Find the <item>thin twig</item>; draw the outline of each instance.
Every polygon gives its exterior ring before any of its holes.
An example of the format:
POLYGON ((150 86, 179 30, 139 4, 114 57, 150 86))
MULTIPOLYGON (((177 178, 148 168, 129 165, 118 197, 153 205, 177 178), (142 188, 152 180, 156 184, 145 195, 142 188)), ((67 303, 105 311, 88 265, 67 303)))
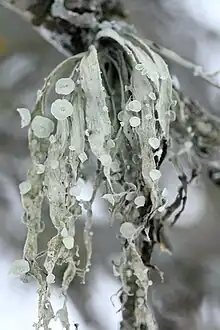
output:
POLYGON ((164 58, 172 61, 177 63, 183 67, 184 67, 193 71, 194 76, 196 76, 200 77, 213 86, 220 89, 220 84, 210 78, 219 74, 219 71, 212 73, 207 73, 202 67, 191 62, 183 58, 174 52, 157 44, 156 43, 149 40, 147 40, 147 44, 157 53, 159 54, 164 58))

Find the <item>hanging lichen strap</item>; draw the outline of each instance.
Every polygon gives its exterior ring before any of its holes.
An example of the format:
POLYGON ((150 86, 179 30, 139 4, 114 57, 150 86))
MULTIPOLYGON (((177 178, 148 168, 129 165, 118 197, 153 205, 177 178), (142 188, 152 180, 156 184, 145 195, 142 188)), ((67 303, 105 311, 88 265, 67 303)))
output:
MULTIPOLYGON (((138 188, 136 193, 143 194, 144 199, 148 202, 149 197, 148 192, 150 192, 150 197, 152 205, 152 210, 156 211, 161 202, 160 192, 158 186, 158 181, 161 175, 159 171, 159 162, 163 147, 164 140, 168 139, 169 133, 169 116, 167 116, 172 100, 171 98, 172 86, 171 80, 166 67, 158 58, 154 59, 153 55, 150 51, 146 51, 124 38, 123 29, 113 30, 108 27, 98 33, 97 38, 100 42, 105 39, 114 40, 118 45, 118 47, 123 49, 127 57, 127 66, 131 80, 129 88, 131 95, 131 99, 127 100, 126 109, 122 109, 118 116, 123 125, 122 130, 131 147, 132 152, 137 154, 137 159, 128 162, 131 173, 134 169, 136 174, 133 178, 138 188), (145 186, 142 186, 141 180, 144 179, 145 186), (137 164, 133 167, 133 161, 137 164), (165 80, 165 71, 167 75, 165 80), (141 163, 137 160, 141 159, 141 163)), ((120 276, 123 284, 125 301, 123 301, 123 321, 121 324, 121 329, 126 329, 130 327, 133 329, 152 329, 156 329, 156 323, 147 302, 147 291, 149 284, 147 273, 142 276, 140 274, 144 271, 148 270, 141 259, 138 250, 138 246, 132 242, 135 240, 135 235, 131 235, 125 244, 119 269, 120 276), (136 293, 137 290, 142 290, 144 298, 138 299, 136 293), (140 314, 142 317, 139 323, 140 314), (131 273, 130 277, 127 273, 131 273)), ((132 201, 126 206, 121 199, 120 206, 124 221, 123 225, 135 224, 139 216, 138 208, 135 211, 132 201)), ((130 156, 127 152, 123 153, 123 148, 120 150, 124 157, 123 162, 130 156)), ((151 253, 150 252, 146 264, 150 264, 151 253)), ((147 226, 145 230, 150 230, 147 226)), ((144 218, 141 223, 144 224, 144 218)))
POLYGON ((106 103, 106 93, 102 81, 100 68, 96 48, 92 45, 89 50, 89 54, 83 58, 80 64, 80 69, 81 85, 84 91, 86 100, 86 118, 87 128, 90 133, 88 138, 89 144, 93 153, 100 161, 104 168, 104 173, 106 177, 111 188, 110 171, 112 159, 110 154, 106 146, 107 141, 111 136, 111 124, 108 113, 108 109, 106 103))
MULTIPOLYGON (((77 184, 76 179, 78 175, 80 160, 71 147, 72 140, 71 136, 73 125, 78 124, 77 117, 74 111, 78 104, 74 105, 78 98, 72 98, 73 105, 68 100, 60 99, 59 104, 55 102, 52 104, 51 111, 57 120, 57 130, 51 141, 46 164, 45 184, 47 185, 47 195, 49 203, 50 215, 53 225, 57 229, 58 235, 52 238, 48 243, 48 251, 44 266, 47 271, 49 276, 57 264, 68 264, 63 276, 62 287, 62 293, 66 296, 68 287, 77 272, 75 257, 73 249, 77 251, 78 246, 75 246, 75 222, 81 213, 81 208, 78 202, 72 194, 72 187, 77 184)), ((75 133, 76 143, 83 136, 76 129, 75 133), (80 134, 77 137, 77 131, 80 134)), ((75 93, 75 88, 71 88, 67 94, 75 93)), ((83 116, 81 125, 85 122, 83 116)), ((83 111, 83 107, 77 111, 83 111)))
POLYGON ((86 102, 82 92, 81 88, 77 87, 76 92, 74 95, 72 102, 73 106, 73 113, 71 117, 70 118, 71 123, 70 134, 70 143, 69 150, 70 148, 69 156, 70 164, 72 168, 72 171, 74 179, 76 180, 77 176, 77 169, 79 164, 79 160, 82 159, 83 156, 85 152, 85 132, 86 128, 85 119, 85 112, 84 114, 85 102, 86 102))
MULTIPOLYGON (((170 108, 173 103, 171 96, 172 96, 172 86, 171 79, 167 65, 161 57, 151 49, 145 41, 141 39, 135 34, 131 33, 125 33, 127 39, 131 41, 132 44, 137 46, 152 58, 155 64, 157 69, 157 73, 160 84, 160 92, 158 96, 158 101, 156 107, 161 125, 163 129, 163 134, 164 132, 166 140, 170 139, 169 133, 170 129, 170 121, 172 121, 170 108), (167 120, 167 116, 169 117, 167 120)), ((143 75, 143 70, 142 73, 143 75)))
POLYGON ((154 179, 153 173, 158 170, 157 163, 155 161, 155 154, 156 152, 161 156, 159 152, 163 147, 163 139, 168 137, 168 132, 163 130, 168 126, 166 122, 169 123, 168 116, 172 99, 171 101, 172 83, 170 77, 167 77, 166 88, 171 93, 164 94, 164 81, 161 81, 158 92, 154 89, 154 85, 150 84, 150 80, 148 79, 138 71, 134 70, 132 77, 132 82, 134 97, 139 100, 142 104, 141 121, 141 125, 136 129, 139 136, 141 148, 142 168, 143 177, 151 192, 151 200, 153 204, 153 210, 158 207, 160 202, 158 186, 158 181, 154 179), (153 148, 151 142, 153 138, 157 141, 159 146, 155 149, 153 148), (162 129, 157 129, 159 124, 162 129), (151 92, 154 96, 152 100, 151 92))
MULTIPOLYGON (((38 292, 39 296, 38 307, 38 321, 35 325, 38 330, 43 325, 45 329, 49 329, 49 324, 50 320, 53 316, 52 308, 49 301, 50 289, 50 282, 53 276, 52 271, 56 262, 54 261, 50 267, 47 260, 45 265, 48 272, 47 279, 43 270, 39 267, 36 259, 38 254, 37 241, 38 234, 44 229, 44 223, 41 218, 41 211, 43 198, 47 193, 47 188, 45 185, 47 181, 48 169, 48 158, 50 161, 49 167, 60 159, 61 154, 56 158, 53 152, 54 159, 49 156, 49 151, 54 139, 50 139, 55 127, 54 122, 45 116, 47 104, 47 96, 58 79, 59 75, 68 68, 70 68, 84 55, 81 54, 67 59, 55 68, 45 81, 43 88, 38 93, 36 103, 32 116, 31 126, 29 130, 29 146, 31 155, 32 165, 28 173, 28 180, 20 185, 22 203, 25 211, 23 219, 27 226, 28 231, 24 249, 24 258, 28 260, 30 267, 29 273, 36 278, 38 285, 38 292)), ((57 243, 62 245, 62 241, 60 237, 54 237, 49 245, 49 249, 48 254, 52 257, 51 252, 55 249, 58 253, 56 260, 63 255, 64 260, 67 258, 62 251, 65 249, 64 244, 60 252, 57 243), (54 248, 52 242, 57 241, 54 248)), ((66 139, 63 134, 69 130, 62 130, 64 126, 60 123, 62 127, 57 126, 62 147, 66 139)), ((53 225, 58 229, 56 220, 53 225)), ((60 169, 63 165, 59 162, 60 169)))
POLYGON ((127 276, 127 285, 133 290, 128 292, 129 299, 127 299, 125 291, 121 298, 122 302, 126 308, 123 314, 123 319, 121 323, 121 330, 126 330, 131 328, 131 324, 134 324, 132 329, 157 330, 157 325, 148 303, 148 290, 151 283, 148 278, 148 269, 144 265, 141 260, 140 255, 137 253, 135 245, 132 242, 126 251, 126 262, 127 266, 122 268, 123 276, 127 276), (132 263, 132 269, 128 267, 129 263, 132 263), (133 310, 134 313, 129 313, 133 310))
MULTIPOLYGON (((150 192, 151 196, 151 201, 153 205, 153 209, 158 207, 159 200, 158 189, 158 180, 152 180, 152 177, 150 175, 152 170, 156 169, 156 165, 154 157, 154 151, 149 143, 149 139, 157 137, 155 124, 156 122, 154 114, 155 108, 155 100, 151 100, 148 95, 152 92, 153 88, 150 83, 149 80, 142 76, 138 71, 134 70, 131 81, 134 95, 136 99, 140 101, 142 105, 141 118, 141 125, 137 129, 137 133, 139 137, 140 143, 141 152, 142 168, 142 174, 146 184, 150 192), (150 119, 147 117, 149 113, 152 115, 150 119)), ((158 137, 160 142, 161 138, 158 137)))
MULTIPOLYGON (((163 138, 168 138, 169 134, 169 111, 172 101, 171 97, 172 89, 171 79, 165 63, 155 54, 157 62, 153 60, 152 52, 146 48, 147 52, 145 52, 140 48, 135 46, 128 40, 124 38, 111 28, 105 28, 97 34, 97 39, 107 38, 115 40, 124 49, 131 61, 133 67, 132 78, 134 98, 140 102, 142 108, 141 115, 141 122, 138 124, 139 117, 135 116, 129 120, 137 121, 137 127, 136 129, 139 135, 142 150, 143 176, 149 186, 155 206, 157 209, 159 201, 157 194, 155 196, 157 182, 156 178, 157 172, 153 151, 149 144, 149 139, 157 137, 161 143, 163 138), (156 132, 157 121, 161 127, 161 131, 156 132), (142 64, 141 72, 137 65, 142 64), (138 83, 138 87, 134 85, 138 83), (160 134, 160 136, 156 136, 156 134, 160 134)), ((126 124, 123 129, 126 133, 126 124)), ((135 123, 131 125, 136 125, 135 123)), ((125 120, 126 116, 124 115, 125 120)))

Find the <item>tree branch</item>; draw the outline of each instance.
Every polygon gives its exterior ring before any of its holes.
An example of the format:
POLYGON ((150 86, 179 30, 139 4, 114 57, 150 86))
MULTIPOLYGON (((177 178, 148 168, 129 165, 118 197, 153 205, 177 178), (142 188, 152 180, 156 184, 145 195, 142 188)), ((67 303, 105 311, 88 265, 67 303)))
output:
POLYGON ((183 58, 177 54, 172 51, 161 46, 149 40, 148 39, 147 43, 155 52, 159 54, 166 60, 170 60, 173 62, 175 62, 184 68, 192 70, 194 75, 200 77, 213 86, 213 87, 220 88, 220 84, 210 78, 219 74, 219 71, 212 73, 205 72, 203 68, 183 58))

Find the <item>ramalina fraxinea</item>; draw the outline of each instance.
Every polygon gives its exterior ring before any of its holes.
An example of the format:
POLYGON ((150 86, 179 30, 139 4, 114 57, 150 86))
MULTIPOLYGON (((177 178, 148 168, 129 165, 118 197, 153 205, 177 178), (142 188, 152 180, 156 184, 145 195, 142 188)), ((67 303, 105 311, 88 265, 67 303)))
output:
MULTIPOLYGON (((123 292, 121 298, 124 311, 129 312, 128 304, 134 304, 132 313, 122 321, 121 329, 136 329, 157 328, 147 302, 147 293, 149 285, 148 274, 151 252, 161 225, 160 220, 165 211, 166 198, 164 192, 160 191, 158 184, 161 175, 160 166, 165 156, 169 140, 169 131, 170 121, 173 117, 172 106, 172 82, 165 62, 141 40, 126 25, 112 22, 100 25, 94 43, 86 52, 67 59, 56 68, 45 81, 43 88, 38 92, 36 104, 31 116, 29 135, 29 142, 32 164, 26 181, 20 184, 20 189, 24 212, 23 218, 28 230, 23 259, 14 263, 14 272, 23 276, 27 273, 37 279, 39 299, 39 318, 35 328, 49 329, 49 324, 54 315, 50 300, 50 286, 55 281, 54 270, 57 265, 65 265, 62 283, 62 291, 65 298, 68 287, 75 275, 81 276, 83 281, 91 266, 92 244, 92 204, 98 188, 103 191, 103 197, 108 201, 112 219, 121 222, 120 234, 122 247, 121 263, 114 266, 116 275, 121 279, 123 292), (49 241, 43 268, 38 262, 39 253, 37 244, 38 236, 44 229, 44 222, 41 212, 44 200, 48 201, 51 221, 58 233, 49 241), (77 182, 82 177, 84 165, 91 155, 95 156, 97 165, 93 180, 94 186, 90 201, 81 200, 77 194, 77 182), (84 233, 84 241, 87 252, 87 261, 85 267, 81 270, 77 244, 74 242, 75 224, 83 209, 87 211, 87 217, 84 233), (148 255, 142 256, 143 243, 148 251, 148 255)), ((68 318, 60 318, 64 326, 70 330, 68 318)), ((28 123, 28 114, 23 110, 23 122, 28 123)), ((67 314, 65 302, 62 310, 59 315, 67 314)))
POLYGON ((84 283, 86 273, 90 270, 92 251, 92 206, 97 190, 101 190, 103 198, 107 200, 113 221, 120 222, 121 257, 120 264, 114 264, 114 274, 119 277, 122 283, 121 297, 122 307, 122 315, 121 330, 141 330, 158 328, 148 303, 148 287, 153 284, 148 278, 149 269, 158 270, 151 262, 151 254, 155 243, 159 243, 165 249, 169 248, 164 240, 163 229, 171 215, 175 212, 172 224, 178 219, 185 206, 187 194, 187 185, 197 173, 193 170, 189 180, 178 165, 178 155, 184 153, 189 155, 191 160, 196 151, 203 159, 220 146, 219 122, 209 116, 195 103, 185 98, 178 90, 172 89, 172 83, 166 64, 158 54, 193 70, 199 75, 210 81, 209 77, 198 67, 150 41, 140 40, 130 26, 120 22, 103 22, 106 7, 115 1, 78 1, 79 7, 70 8, 73 2, 59 0, 39 2, 30 10, 36 14, 35 24, 56 27, 55 34, 60 32, 65 41, 71 39, 69 50, 75 54, 90 45, 89 49, 64 61, 45 80, 45 84, 38 93, 34 110, 31 114, 25 109, 19 109, 22 119, 22 127, 30 123, 29 136, 29 145, 32 162, 26 181, 20 184, 21 197, 24 209, 24 221, 28 229, 23 258, 14 262, 11 271, 25 279, 29 276, 34 277, 38 284, 38 321, 35 325, 36 329, 50 329, 50 323, 53 318, 58 317, 65 329, 71 329, 66 306, 66 295, 68 287, 76 275, 80 276, 84 283), (168 206, 166 192, 159 189, 160 167, 167 154, 170 143, 169 128, 172 120, 172 135, 184 147, 176 154, 170 154, 174 164, 180 173, 181 186, 173 203, 168 206), (92 158, 96 163, 96 170, 93 174, 93 192, 89 201, 81 200, 78 193, 78 185, 81 178, 85 178, 84 167, 92 158), (62 291, 65 305, 55 315, 50 300, 51 285, 55 282, 56 266, 63 266, 62 291), (48 243, 47 251, 38 251, 38 237, 44 228, 43 204, 49 204, 50 220, 57 234, 48 243), (75 224, 79 220, 81 213, 87 211, 87 217, 84 233, 84 242, 87 253, 86 265, 81 265, 79 249, 75 239, 75 224), (95 10, 94 6, 87 8, 90 3, 97 5, 100 10, 95 10), (78 28, 81 28, 80 40, 78 44, 78 28), (172 96, 176 103, 175 109, 172 96), (82 14, 79 8, 85 10, 82 14))
POLYGON ((26 181, 20 184, 21 197, 24 210, 23 220, 28 229, 23 258, 14 262, 11 271, 26 280, 29 275, 36 279, 38 286, 38 307, 39 315, 35 329, 50 329, 52 319, 59 318, 65 329, 71 329, 66 306, 67 289, 76 275, 81 277, 83 283, 91 267, 92 249, 92 207, 97 191, 101 190, 103 198, 107 201, 112 220, 120 222, 120 237, 122 251, 120 263, 113 265, 114 274, 122 281, 121 297, 122 315, 121 329, 127 330, 156 329, 157 325, 148 303, 148 289, 152 284, 148 277, 149 269, 159 271, 151 262, 151 253, 156 242, 163 248, 168 249, 163 233, 163 229, 171 215, 175 212, 173 223, 178 219, 186 203, 187 185, 197 173, 193 170, 189 180, 178 166, 178 154, 187 153, 192 157, 193 149, 199 151, 210 150, 219 144, 219 124, 204 113, 198 105, 184 98, 179 91, 172 88, 172 82, 166 65, 158 53, 180 63, 180 58, 174 54, 151 42, 141 40, 129 25, 118 22, 103 22, 92 29, 86 44, 91 44, 88 50, 67 59, 56 68, 45 80, 44 86, 38 92, 35 107, 31 114, 27 109, 18 109, 22 119, 22 127, 30 124, 29 135, 29 145, 32 163, 26 181), (182 184, 173 203, 168 206, 166 191, 159 188, 159 181, 161 176, 160 167, 166 157, 170 142, 169 129, 171 125, 177 141, 185 147, 178 153, 170 156, 180 172, 179 178, 182 184), (96 171, 92 174, 93 190, 90 200, 83 200, 79 197, 78 186, 81 179, 85 179, 84 166, 93 159, 96 163, 96 171), (49 216, 57 235, 49 240, 46 252, 38 250, 38 236, 45 230, 43 207, 46 202, 49 206, 49 216), (63 308, 54 313, 50 299, 51 285, 55 282, 57 274, 56 270, 57 266, 62 266, 62 293, 64 300, 63 308), (86 265, 81 265, 79 249, 75 239, 75 225, 83 212, 87 212, 87 217, 84 232, 84 242, 87 253, 86 265))

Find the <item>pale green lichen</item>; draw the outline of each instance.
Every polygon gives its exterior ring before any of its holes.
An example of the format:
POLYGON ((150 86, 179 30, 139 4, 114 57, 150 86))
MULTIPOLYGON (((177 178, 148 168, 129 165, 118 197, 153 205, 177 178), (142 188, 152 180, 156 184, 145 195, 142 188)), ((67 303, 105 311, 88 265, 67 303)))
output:
POLYGON ((74 238, 71 236, 68 236, 64 237, 62 241, 63 241, 63 243, 68 250, 72 249, 74 246, 74 238))
POLYGON ((148 143, 149 141, 150 146, 154 149, 158 149, 160 145, 160 140, 158 138, 152 137, 154 138, 149 138, 148 143))
MULTIPOLYGON (((88 52, 69 58, 58 66, 45 81, 43 88, 38 92, 29 132, 29 141, 32 163, 26 183, 20 185, 21 197, 24 208, 24 221, 27 226, 27 238, 24 250, 24 258, 15 265, 14 272, 20 275, 29 274, 37 280, 39 299, 38 303, 39 319, 35 327, 39 329, 48 329, 53 326, 52 321, 59 319, 64 329, 70 329, 66 304, 66 294, 68 287, 76 275, 82 276, 83 281, 91 263, 92 213, 92 204, 100 182, 104 188, 104 197, 109 203, 109 209, 114 220, 120 222, 122 230, 121 240, 122 252, 120 263, 113 268, 115 274, 121 278, 123 295, 121 330, 157 329, 154 318, 148 303, 148 289, 152 284, 148 277, 150 258, 154 243, 148 234, 151 230, 163 249, 167 250, 155 229, 163 225, 177 204, 176 208, 184 206, 187 195, 178 193, 177 199, 169 208, 166 191, 160 191, 158 181, 161 175, 160 168, 166 154, 170 137, 169 131, 171 122, 178 141, 191 141, 193 136, 200 137, 193 140, 193 146, 203 154, 204 148, 209 156, 214 149, 220 145, 219 122, 216 118, 212 118, 195 103, 187 99, 174 87, 173 95, 177 102, 177 108, 171 100, 172 83, 167 66, 158 54, 190 69, 219 88, 219 85, 199 67, 148 40, 141 40, 132 28, 121 22, 103 22, 97 26, 94 13, 77 14, 65 8, 64 0, 54 0, 52 7, 52 15, 79 26, 91 27, 93 44, 88 52), (93 175, 94 188, 90 201, 83 201, 75 190, 79 176, 83 174, 83 168, 92 153, 96 156, 97 170, 93 175), (49 203, 51 221, 57 232, 55 236, 48 242, 44 267, 39 263, 38 236, 44 229, 44 218, 41 214, 42 204, 46 199, 49 203), (55 315, 50 302, 50 285, 55 280, 53 272, 56 265, 65 265, 65 271, 63 275, 62 290, 65 296, 63 306, 55 315), (82 212, 82 206, 86 209, 88 214, 84 235, 85 245, 88 253, 85 267, 80 270, 79 249, 75 242, 75 224, 82 212), (52 115, 45 110, 52 108, 48 101, 50 92, 55 91, 73 106, 68 116, 52 115), (71 244, 65 246, 62 239, 71 237, 71 244), (135 114, 135 127, 130 126, 130 120, 135 114), (141 243, 145 244, 146 254, 142 253, 141 243), (100 30, 94 39, 94 33, 96 28, 100 30), (51 163, 60 164, 53 169, 51 163), (129 225, 132 233, 127 231, 129 225), (144 201, 137 200, 140 196, 144 201)), ((184 144, 180 153, 192 154, 192 143, 184 144)), ((22 126, 28 124, 30 114, 26 110, 21 115, 22 126)), ((189 181, 181 174, 182 187, 184 192, 189 181)))
POLYGON ((171 122, 176 120, 176 113, 174 111, 170 110, 168 113, 168 115, 170 119, 171 122))
POLYGON ((87 127, 91 133, 88 138, 91 149, 94 154, 102 163, 104 167, 104 173, 111 187, 110 172, 110 165, 111 165, 109 152, 105 146, 107 141, 111 135, 111 123, 109 117, 108 112, 102 110, 106 105, 106 95, 105 88, 103 87, 99 63, 98 58, 97 51, 94 46, 91 46, 89 53, 82 60, 80 64, 80 71, 81 85, 85 94, 86 104, 86 123, 87 127))
POLYGON ((67 227, 64 227, 61 232, 62 233, 60 233, 62 237, 67 237, 68 236, 68 232, 66 228, 67 227))
POLYGON ((130 118, 129 121, 130 125, 135 128, 136 127, 138 127, 140 125, 141 121, 139 117, 134 116, 130 118))
POLYGON ((131 239, 134 234, 135 234, 136 230, 133 224, 129 222, 125 222, 121 225, 120 229, 120 233, 127 239, 131 239))
POLYGON ((31 189, 31 182, 29 181, 25 181, 19 184, 19 188, 21 195, 27 194, 31 189))
POLYGON ((88 158, 86 153, 84 152, 83 152, 78 155, 78 156, 81 162, 84 163, 88 158))
POLYGON ((45 168, 44 164, 36 164, 36 168, 37 174, 43 174, 45 170, 45 168))
POLYGON ((143 207, 145 204, 146 200, 144 196, 137 196, 134 201, 134 202, 137 206, 138 207, 143 207))
POLYGON ((41 116, 35 116, 31 123, 31 127, 35 136, 39 138, 48 138, 53 131, 54 129, 54 123, 48 118, 41 116))
POLYGON ((57 81, 55 86, 55 90, 57 94, 65 95, 69 95, 70 94, 74 91, 75 87, 75 83, 72 79, 68 77, 69 78, 61 78, 57 81))
POLYGON ((130 111, 136 112, 140 112, 142 107, 141 102, 140 102, 137 100, 132 100, 134 101, 130 101, 127 105, 126 109, 130 111))
MULTIPOLYGON (((30 264, 30 274, 36 278, 39 286, 39 318, 36 328, 48 329, 48 324, 54 315, 49 301, 50 293, 50 286, 55 280, 53 274, 57 265, 65 265, 62 286, 63 294, 66 295, 68 287, 76 275, 81 276, 84 283, 86 273, 90 270, 92 253, 92 204, 100 186, 105 190, 102 197, 107 200, 113 221, 121 221, 120 230, 123 249, 120 265, 114 269, 120 276, 125 294, 129 301, 131 291, 137 286, 144 291, 145 298, 135 303, 135 310, 131 311, 135 319, 131 325, 133 329, 140 329, 140 322, 153 322, 153 316, 147 302, 148 279, 146 266, 142 261, 140 247, 137 242, 141 239, 142 230, 149 231, 148 215, 149 209, 156 214, 155 221, 160 220, 161 194, 158 184, 161 173, 159 169, 162 152, 166 153, 165 144, 168 145, 170 119, 169 114, 171 104, 172 82, 165 64, 146 44, 139 39, 123 24, 118 23, 104 27, 97 33, 95 42, 86 53, 69 58, 62 63, 49 75, 37 97, 29 132, 29 144, 32 161, 27 180, 30 184, 30 189, 21 189, 21 196, 24 209, 24 220, 28 230, 26 243, 24 249, 24 257, 30 264), (37 259, 38 253, 37 239, 44 227, 41 211, 44 199, 48 201, 50 219, 57 233, 49 241, 42 271, 37 259), (96 159, 96 170, 93 174, 93 191, 90 199, 85 201, 81 197, 78 182, 83 173, 86 162, 90 160, 90 155, 96 159), (75 225, 82 213, 82 208, 88 213, 83 234, 87 256, 84 267, 79 268, 80 262, 75 237, 75 225), (56 99, 51 103, 49 96, 54 89, 58 94, 64 95, 63 99, 56 99), (159 149, 156 158, 154 149, 159 149), (146 203, 146 210, 142 209, 146 203), (127 240, 128 244, 123 243, 127 240)), ((66 315, 66 303, 58 315, 66 315)))
POLYGON ((110 204, 114 205, 115 203, 114 195, 110 194, 105 194, 101 197, 107 200, 110 204))
POLYGON ((155 93, 151 92, 149 94, 149 98, 152 100, 156 100, 156 96, 155 93))
POLYGON ((160 179, 161 175, 162 175, 160 171, 156 169, 152 169, 149 173, 149 175, 153 182, 154 181, 158 181, 160 179))
POLYGON ((51 284, 55 283, 55 275, 51 273, 49 274, 48 274, 46 278, 46 282, 49 284, 51 284))
POLYGON ((168 196, 168 192, 167 188, 164 188, 161 194, 162 197, 166 199, 168 196))
POLYGON ((21 118, 21 128, 23 128, 29 125, 31 120, 31 117, 30 110, 26 108, 18 108, 17 111, 19 114, 21 118))
POLYGON ((28 262, 26 260, 22 259, 20 260, 15 260, 12 265, 10 269, 9 273, 16 276, 21 276, 29 272, 30 271, 30 267, 28 262))
POLYGON ((74 110, 72 105, 68 100, 64 99, 58 99, 54 101, 51 106, 51 112, 54 117, 58 120, 64 120, 71 116, 74 110))

